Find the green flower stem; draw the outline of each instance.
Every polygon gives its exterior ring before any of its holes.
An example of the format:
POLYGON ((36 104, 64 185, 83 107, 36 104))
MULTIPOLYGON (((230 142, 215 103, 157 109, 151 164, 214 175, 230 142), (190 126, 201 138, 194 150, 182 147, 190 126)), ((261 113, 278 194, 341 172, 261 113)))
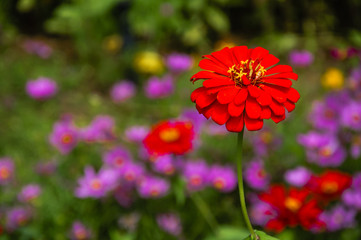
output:
POLYGON ((239 194, 240 200, 243 217, 246 225, 251 234, 251 238, 252 240, 256 240, 257 236, 252 226, 248 215, 245 201, 244 190, 243 182, 242 161, 242 154, 243 140, 244 130, 243 130, 238 134, 237 151, 236 153, 237 163, 238 180, 239 194))
POLYGON ((197 207, 200 211, 204 218, 215 234, 216 234, 216 231, 218 223, 217 222, 211 211, 206 203, 199 194, 200 193, 193 193, 191 196, 191 198, 197 207))

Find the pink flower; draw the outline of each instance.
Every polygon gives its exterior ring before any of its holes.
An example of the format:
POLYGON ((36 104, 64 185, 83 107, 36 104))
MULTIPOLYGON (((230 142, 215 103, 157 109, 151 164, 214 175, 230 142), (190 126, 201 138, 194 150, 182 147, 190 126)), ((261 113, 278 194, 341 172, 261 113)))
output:
POLYGON ((126 80, 123 80, 118 82, 111 88, 110 95, 113 101, 117 103, 121 103, 126 101, 134 96, 136 92, 136 88, 134 83, 130 81, 126 80))
POLYGON ((38 100, 43 100, 48 99, 55 95, 57 93, 58 89, 56 82, 49 78, 41 77, 35 80, 31 80, 27 82, 26 89, 27 94, 31 97, 38 100))
POLYGON ((71 122, 67 121, 61 121, 54 124, 53 131, 50 135, 49 138, 50 143, 56 148, 63 154, 67 154, 71 152, 76 146, 78 142, 79 137, 79 133, 77 129, 75 128, 71 122))
POLYGON ((209 182, 212 186, 220 191, 224 192, 228 192, 232 191, 236 188, 237 184, 237 177, 234 168, 233 168, 229 166, 225 166, 213 165, 210 169, 208 179, 209 182))
POLYGON ((245 180, 249 186, 257 190, 263 190, 267 188, 270 182, 270 176, 266 173, 263 162, 260 160, 252 160, 248 165, 245 170, 244 177, 245 175, 245 180))
POLYGON ((160 98, 164 98, 170 95, 174 92, 174 86, 173 79, 171 76, 167 75, 161 79, 157 77, 151 77, 146 84, 144 90, 145 90, 145 94, 148 98, 155 99, 160 98))

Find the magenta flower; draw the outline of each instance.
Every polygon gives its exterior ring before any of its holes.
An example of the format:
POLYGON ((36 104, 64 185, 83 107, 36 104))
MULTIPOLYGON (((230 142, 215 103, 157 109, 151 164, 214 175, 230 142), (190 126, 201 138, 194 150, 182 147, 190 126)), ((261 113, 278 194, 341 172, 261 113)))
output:
POLYGON ((339 142, 336 137, 327 133, 321 134, 311 130, 311 132, 304 134, 299 135, 298 142, 306 148, 307 161, 318 164, 320 166, 331 166, 335 167, 342 164, 346 157, 346 152, 339 142))
POLYGON ((78 180, 78 187, 75 192, 75 195, 79 198, 88 198, 86 197, 95 198, 100 198, 105 196, 108 192, 112 190, 117 186, 119 179, 119 175, 116 170, 108 169, 101 169, 97 174, 92 167, 88 166, 85 169, 85 175, 78 180))
POLYGON ((276 211, 269 204, 258 199, 258 196, 254 201, 250 201, 252 202, 249 213, 250 215, 250 219, 253 224, 261 226, 265 226, 268 222, 270 220, 276 216, 276 211))
POLYGON ((312 64, 314 59, 313 54, 310 52, 306 50, 302 50, 298 51, 297 50, 293 50, 289 55, 289 60, 292 66, 293 65, 299 67, 306 67, 312 64))
POLYGON ((269 128, 265 127, 259 131, 252 133, 250 133, 251 137, 250 139, 251 139, 252 144, 255 155, 260 157, 267 156, 271 153, 270 152, 275 150, 280 147, 282 143, 282 139, 271 131, 269 128))
POLYGON ((160 198, 168 194, 169 188, 170 188, 170 184, 165 180, 161 178, 149 176, 147 176, 137 185, 137 189, 139 194, 142 198, 160 198))
POLYGON ((151 77, 146 84, 144 89, 145 91, 145 95, 149 98, 151 99, 164 98, 170 95, 174 92, 174 86, 173 79, 171 76, 167 75, 160 79, 157 77, 151 77))
POLYGON ((344 126, 356 131, 361 130, 361 103, 359 102, 351 102, 351 103, 345 106, 344 107, 341 113, 341 124, 344 126))
POLYGON ((74 221, 76 222, 73 222, 71 231, 70 236, 71 240, 87 240, 91 238, 91 232, 84 224, 79 221, 74 221))
POLYGON ((122 147, 118 146, 113 149, 108 151, 104 153, 102 158, 104 163, 108 166, 110 167, 119 168, 119 169, 123 167, 128 163, 132 161, 131 155, 130 155, 129 151, 122 147))
POLYGON ((352 70, 349 77, 349 85, 352 91, 353 90, 358 96, 358 98, 361 94, 360 95, 361 89, 361 65, 352 70))
POLYGON ((132 183, 136 183, 142 180, 145 171, 143 166, 137 163, 129 162, 127 162, 120 170, 120 176, 123 181, 129 184, 132 183))
POLYGON ((212 165, 209 171, 208 178, 209 184, 218 190, 222 192, 230 192, 234 190, 236 188, 237 184, 237 177, 235 171, 233 167, 228 166, 212 165))
POLYGON ((170 71, 177 73, 179 73, 187 71, 191 68, 193 64, 193 60, 192 57, 186 54, 177 53, 173 53, 169 55, 168 55, 166 59, 166 64, 170 71))
POLYGON ((180 235, 182 231, 182 227, 181 222, 179 216, 173 213, 165 213, 157 215, 156 219, 159 227, 166 232, 174 236, 178 236, 180 235))
POLYGON ((179 118, 182 120, 189 121, 192 123, 195 132, 200 132, 203 126, 207 121, 207 119, 202 116, 202 115, 198 113, 198 111, 192 108, 190 109, 185 109, 179 118))
POLYGON ((13 161, 9 158, 0 158, 0 185, 5 185, 7 184, 13 179, 14 175, 14 165, 13 161))
POLYGON ((262 190, 266 189, 269 185, 270 181, 270 176, 265 172, 263 161, 259 160, 254 160, 250 162, 249 162, 245 170, 244 174, 245 180, 249 186, 257 190, 262 190))
POLYGON ((31 213, 29 209, 21 207, 16 207, 9 210, 6 215, 6 227, 9 231, 13 231, 20 227, 25 225, 26 224, 27 224, 31 217, 31 213))
POLYGON ((53 51, 53 50, 50 46, 45 43, 40 41, 30 40, 26 40, 23 44, 23 48, 27 53, 36 55, 44 59, 46 59, 50 57, 53 51))
POLYGON ((300 187, 300 188, 304 186, 309 180, 312 174, 309 170, 303 167, 297 167, 297 168, 289 170, 285 173, 284 177, 287 183, 293 186, 300 187))
POLYGON ((356 223, 355 217, 357 212, 353 210, 352 209, 348 210, 344 207, 341 205, 337 205, 339 206, 336 206, 332 209, 328 211, 324 212, 320 215, 320 220, 324 222, 326 225, 326 229, 331 232, 337 231, 342 229, 351 228, 355 227, 356 223))
POLYGON ((175 161, 171 155, 164 155, 159 157, 153 161, 153 167, 154 171, 162 174, 170 176, 174 174, 176 170, 176 165, 175 161))
POLYGON ((343 203, 347 206, 353 208, 351 209, 361 210, 361 172, 357 172, 353 177, 352 186, 348 189, 347 189, 343 192, 342 197, 343 203))
POLYGON ((134 83, 130 81, 126 80, 123 80, 114 84, 110 92, 110 95, 112 99, 115 103, 121 103, 131 98, 135 95, 136 91, 136 87, 134 83))
POLYGON ((312 104, 312 109, 309 115, 309 120, 315 128, 323 130, 327 130, 332 131, 334 132, 338 130, 339 126, 339 114, 338 109, 334 108, 331 104, 330 106, 325 102, 317 101, 312 104))
POLYGON ((149 132, 149 128, 145 126, 140 126, 134 126, 127 128, 125 132, 125 136, 128 141, 138 143, 142 143, 142 142, 148 134, 149 132))
POLYGON ((28 95, 34 99, 39 100, 43 100, 48 99, 55 95, 57 93, 58 89, 56 82, 49 78, 44 77, 40 77, 37 79, 28 81, 26 85, 26 91, 28 95))
POLYGON ((79 133, 77 129, 73 126, 71 122, 67 121, 61 121, 54 124, 53 130, 49 137, 49 140, 51 144, 52 145, 56 148, 63 154, 67 154, 71 152, 76 146, 78 142, 79 137, 79 133))
POLYGON ((199 191, 203 189, 207 186, 208 182, 207 179, 208 181, 209 168, 204 160, 197 160, 195 161, 189 161, 185 163, 182 174, 187 184, 187 189, 191 191, 199 191))
POLYGON ((115 139, 114 129, 115 127, 115 123, 114 119, 110 116, 104 115, 99 115, 94 118, 94 119, 89 126, 81 130, 80 135, 82 140, 83 140, 90 143, 93 142, 105 142, 110 141, 115 139))
POLYGON ((37 199, 40 195, 42 192, 42 190, 40 186, 36 184, 29 184, 25 186, 24 186, 21 191, 18 195, 18 200, 21 202, 26 203, 30 203, 37 199))

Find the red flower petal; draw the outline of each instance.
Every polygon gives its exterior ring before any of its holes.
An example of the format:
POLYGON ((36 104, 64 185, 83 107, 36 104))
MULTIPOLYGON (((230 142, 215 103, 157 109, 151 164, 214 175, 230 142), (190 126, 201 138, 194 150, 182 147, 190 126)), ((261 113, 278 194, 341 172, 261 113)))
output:
POLYGON ((234 88, 230 88, 222 90, 219 93, 218 91, 217 98, 218 102, 222 104, 226 104, 232 102, 240 90, 238 89, 240 88, 232 87, 234 88))
POLYGON ((216 72, 223 75, 228 76, 228 69, 225 67, 219 65, 212 61, 208 59, 204 59, 200 61, 199 66, 201 68, 205 70, 208 70, 216 72))
POLYGON ((288 100, 287 101, 283 103, 288 112, 292 112, 295 108, 295 104, 292 102, 288 100))
POLYGON ((231 102, 228 106, 228 111, 231 116, 235 117, 240 116, 243 112, 245 107, 245 103, 241 104, 242 105, 237 105, 233 102, 231 102))
POLYGON ((261 91, 263 90, 261 90, 257 87, 253 85, 249 85, 248 84, 247 89, 251 97, 252 96, 254 98, 256 98, 260 96, 262 92, 261 91))
POLYGON ((265 56, 261 62, 262 66, 265 68, 267 68, 278 63, 279 61, 279 59, 274 56, 275 55, 270 54, 266 56, 266 58, 265 56))
POLYGON ((212 120, 217 123, 217 124, 222 125, 226 123, 230 116, 227 110, 227 105, 223 105, 216 102, 212 107, 213 107, 213 111, 211 115, 212 120))
POLYGON ((197 97, 199 98, 196 99, 196 103, 199 107, 203 108, 208 106, 216 100, 216 94, 209 95, 205 94, 203 94, 197 97))
POLYGON ((268 107, 262 107, 261 118, 264 119, 270 119, 271 117, 271 109, 268 107))
POLYGON ((207 88, 214 87, 230 85, 235 85, 235 83, 233 81, 226 77, 221 77, 223 78, 214 78, 207 80, 203 81, 203 86, 207 88))
POLYGON ((266 76, 277 73, 290 72, 294 71, 293 70, 291 66, 287 65, 277 65, 271 68, 266 71, 266 76))
POLYGON ((195 74, 191 77, 191 81, 195 82, 196 81, 200 79, 208 79, 220 76, 221 75, 212 72, 206 71, 201 71, 195 74))
POLYGON ((249 79, 244 75, 242 77, 242 83, 245 85, 249 85, 251 83, 249 79))
POLYGON ((270 107, 273 113, 278 116, 281 116, 285 114, 285 110, 284 106, 276 101, 273 100, 271 104, 270 103, 270 107))
POLYGON ((191 97, 191 101, 194 102, 195 102, 196 98, 198 98, 200 95, 205 93, 206 88, 202 87, 200 87, 196 89, 192 92, 191 97))
POLYGON ((261 47, 257 47, 254 49, 253 50, 251 54, 251 59, 255 60, 259 58, 261 59, 268 55, 269 53, 269 51, 261 47))
POLYGON ((287 94, 287 98, 292 102, 295 103, 299 100, 300 96, 298 92, 298 91, 293 88, 289 88, 289 90, 287 94))
POLYGON ((270 105, 272 101, 272 98, 270 94, 262 90, 261 89, 262 93, 257 99, 257 101, 260 105, 265 106, 270 105))
POLYGON ((232 48, 234 56, 235 56, 238 62, 244 61, 248 59, 249 58, 248 51, 248 47, 246 46, 237 46, 232 48))
POLYGON ((247 128, 249 131, 253 131, 260 130, 263 126, 263 120, 261 119, 253 119, 248 117, 247 114, 246 114, 244 118, 245 124, 247 128))
POLYGON ((263 78, 262 80, 263 82, 268 84, 277 85, 279 86, 288 88, 292 86, 292 81, 287 79, 268 78, 263 78))
POLYGON ((231 67, 236 63, 233 62, 233 58, 232 53, 228 47, 226 47, 219 51, 217 51, 212 53, 213 56, 221 62, 225 64, 226 66, 231 67))
POLYGON ((253 119, 258 119, 260 117, 261 113, 261 106, 257 103, 256 99, 252 98, 253 97, 248 97, 246 101, 246 105, 245 107, 248 118, 249 117, 253 119))
POLYGON ((233 132, 241 132, 243 130, 244 124, 244 118, 243 114, 238 117, 232 117, 227 121, 226 126, 227 130, 233 132))
POLYGON ((222 90, 233 88, 234 88, 233 84, 232 86, 228 85, 230 86, 223 86, 208 88, 206 88, 206 93, 209 94, 213 94, 217 93, 222 90))
POLYGON ((281 87, 273 86, 262 85, 262 89, 268 93, 277 101, 281 103, 285 102, 287 99, 287 93, 288 89, 283 88, 283 90, 281 87))
POLYGON ((246 88, 242 88, 237 95, 234 100, 234 101, 236 105, 240 105, 247 99, 248 93, 247 89, 246 88))
POLYGON ((200 108, 197 104, 196 107, 197 109, 200 114, 202 114, 208 119, 210 118, 213 111, 213 107, 212 106, 213 104, 205 108, 200 108))
POLYGON ((281 121, 285 119, 285 114, 281 116, 277 116, 273 114, 272 113, 271 118, 275 123, 279 123, 281 121))

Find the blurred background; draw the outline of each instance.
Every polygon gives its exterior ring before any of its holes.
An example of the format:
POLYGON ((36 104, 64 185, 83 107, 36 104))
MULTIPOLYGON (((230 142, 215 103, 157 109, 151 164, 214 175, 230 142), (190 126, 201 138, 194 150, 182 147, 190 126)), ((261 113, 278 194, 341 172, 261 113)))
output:
POLYGON ((188 79, 201 68, 197 67, 201 56, 226 47, 245 45, 251 48, 262 46, 280 59, 280 64, 291 65, 300 78, 293 86, 302 94, 294 112, 290 113, 285 121, 277 125, 268 120, 262 132, 245 132, 245 182, 250 215, 253 224, 284 240, 324 239, 361 240, 361 174, 361 66, 361 1, 291 0, 151 0, 0 0, 0 239, 56 239, 104 239, 117 240, 180 239, 233 240, 245 238, 248 234, 242 219, 236 187, 235 156, 236 136, 198 114, 190 99, 190 94, 201 83, 192 84, 188 79), (279 184, 284 188, 312 191, 309 183, 313 178, 337 185, 331 199, 320 204, 321 213, 316 216, 325 224, 317 227, 306 227, 300 223, 277 231, 266 226, 277 214, 272 204, 261 200, 259 196, 268 191, 273 184, 279 184), (166 156, 154 160, 145 150, 142 142, 154 125, 165 120, 192 121, 195 137, 192 150, 183 156, 166 156), (147 180, 137 181, 146 175, 147 180), (123 161, 129 164, 122 168, 123 161))

